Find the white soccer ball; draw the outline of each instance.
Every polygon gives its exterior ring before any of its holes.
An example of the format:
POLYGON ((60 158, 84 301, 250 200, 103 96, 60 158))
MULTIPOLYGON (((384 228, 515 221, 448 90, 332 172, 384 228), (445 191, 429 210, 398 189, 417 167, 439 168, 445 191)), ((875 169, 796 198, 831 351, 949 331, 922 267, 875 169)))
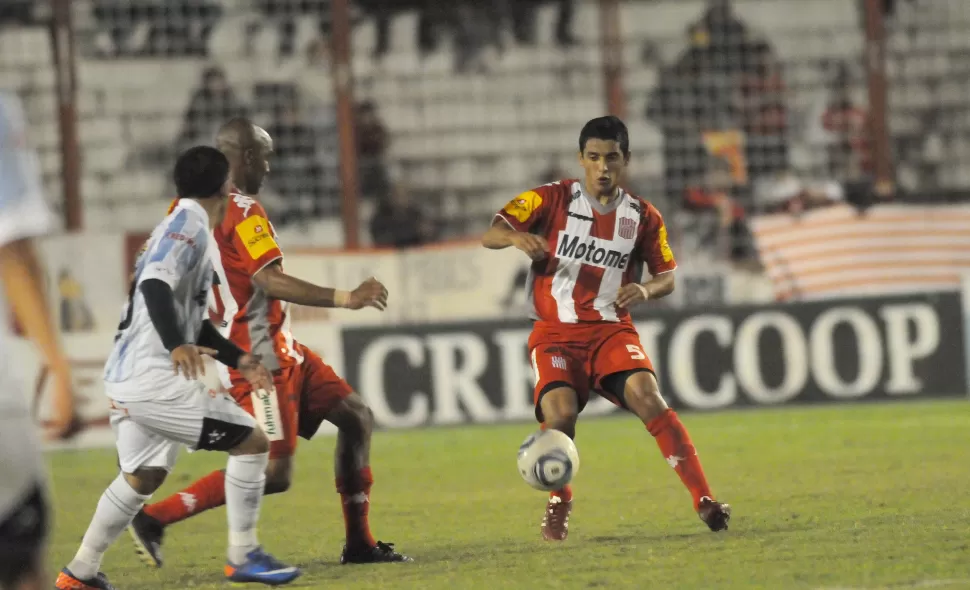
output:
POLYGON ((556 430, 540 430, 526 438, 519 449, 517 463, 520 474, 529 485, 537 490, 551 491, 560 489, 571 481, 578 471, 580 463, 577 449, 573 441, 563 432, 556 430))

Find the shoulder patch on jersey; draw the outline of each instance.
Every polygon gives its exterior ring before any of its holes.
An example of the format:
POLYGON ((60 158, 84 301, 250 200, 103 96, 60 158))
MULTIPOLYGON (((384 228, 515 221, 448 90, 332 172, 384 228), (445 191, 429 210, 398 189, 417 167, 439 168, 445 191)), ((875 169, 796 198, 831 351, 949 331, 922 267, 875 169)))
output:
POLYGON ((506 205, 503 210, 521 223, 525 223, 542 203, 543 201, 542 197, 535 191, 529 191, 521 194, 506 205))
POLYGON ((252 259, 256 260, 268 252, 278 247, 270 231, 270 226, 268 221, 260 215, 253 215, 252 217, 248 217, 236 225, 236 231, 238 235, 252 259))
POLYGON ((664 262, 669 262, 673 260, 673 255, 668 240, 667 230, 665 224, 661 222, 660 229, 659 227, 657 238, 660 249, 664 262))

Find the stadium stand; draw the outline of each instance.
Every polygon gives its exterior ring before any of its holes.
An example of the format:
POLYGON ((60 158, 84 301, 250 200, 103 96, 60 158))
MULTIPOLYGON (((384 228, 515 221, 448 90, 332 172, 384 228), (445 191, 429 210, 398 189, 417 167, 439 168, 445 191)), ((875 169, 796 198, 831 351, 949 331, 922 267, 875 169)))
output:
MULTIPOLYGON (((624 81, 635 159, 633 189, 655 197, 665 211, 678 210, 677 224, 698 249, 709 248, 704 223, 719 227, 748 210, 766 208, 797 186, 818 186, 823 194, 842 196, 845 184, 867 178, 872 164, 865 133, 867 105, 862 14, 854 3, 842 0, 706 1, 698 0, 627 1, 622 4, 624 81), (730 184, 731 207, 708 197, 730 184), (740 145, 743 170, 723 150, 740 145)), ((171 2, 165 11, 152 1, 80 0, 74 2, 79 48, 80 134, 83 151, 83 191, 87 227, 145 229, 156 218, 161 199, 170 193, 165 172, 177 147, 206 139, 224 117, 245 112, 277 134, 279 152, 272 188, 285 219, 299 221, 291 236, 299 243, 333 242, 340 207, 333 88, 326 46, 318 35, 328 27, 324 0, 315 10, 286 14, 287 2, 171 2)), ((443 239, 482 230, 493 211, 518 190, 573 169, 577 125, 606 110, 597 2, 578 2, 571 21, 572 39, 560 44, 557 5, 542 5, 537 12, 535 44, 517 42, 508 26, 481 40, 474 55, 452 38, 464 34, 475 14, 457 13, 458 21, 445 21, 441 44, 418 47, 426 24, 416 9, 392 11, 384 57, 371 3, 356 12, 353 36, 355 96, 370 123, 360 136, 363 186, 362 224, 395 183, 401 183, 432 212, 443 239)), ((963 165, 970 151, 970 10, 959 0, 900 0, 887 20, 890 124, 897 182, 911 194, 970 190, 970 171, 963 165)), ((25 95, 51 195, 60 194, 59 161, 50 41, 44 24, 20 25, 0 29, 0 75, 25 95)))

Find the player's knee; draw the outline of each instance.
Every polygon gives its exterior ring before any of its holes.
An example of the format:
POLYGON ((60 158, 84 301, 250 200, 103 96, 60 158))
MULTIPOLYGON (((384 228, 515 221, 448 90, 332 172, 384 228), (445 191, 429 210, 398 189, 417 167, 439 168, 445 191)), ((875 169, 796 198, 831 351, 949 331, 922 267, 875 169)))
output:
POLYGON ((141 495, 152 495, 164 482, 168 473, 165 469, 154 467, 137 468, 133 473, 124 473, 125 480, 135 492, 141 495))
POLYGON ((668 407, 660 392, 656 379, 652 373, 644 371, 632 375, 627 379, 624 389, 625 401, 630 410, 645 422, 660 416, 668 407))
POLYGON ((292 463, 287 460, 271 460, 267 467, 266 475, 265 494, 272 494, 283 493, 289 490, 292 482, 292 463))
POLYGON ((255 427, 250 433, 248 437, 229 452, 233 455, 254 455, 268 453, 270 449, 270 441, 260 427, 255 427))
POLYGON ((342 401, 335 411, 331 413, 330 419, 343 433, 359 438, 367 438, 371 436, 375 422, 375 417, 372 410, 359 395, 353 394, 342 401))

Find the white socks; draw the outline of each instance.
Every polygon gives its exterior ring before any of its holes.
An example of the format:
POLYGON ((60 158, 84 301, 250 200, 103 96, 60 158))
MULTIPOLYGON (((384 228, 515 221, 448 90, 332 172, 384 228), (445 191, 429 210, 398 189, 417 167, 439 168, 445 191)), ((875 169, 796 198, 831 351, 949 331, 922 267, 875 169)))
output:
POLYGON ((258 547, 256 528, 261 502, 264 492, 269 453, 254 455, 242 455, 230 456, 225 473, 225 490, 229 532, 229 543, 228 558, 230 563, 238 565, 244 563, 249 552, 258 547))
POLYGON ((119 473, 118 477, 110 484, 101 497, 92 520, 85 534, 77 554, 67 567, 81 581, 92 579, 98 574, 103 556, 108 547, 121 535, 145 503, 152 496, 138 494, 126 481, 123 474, 119 473))

